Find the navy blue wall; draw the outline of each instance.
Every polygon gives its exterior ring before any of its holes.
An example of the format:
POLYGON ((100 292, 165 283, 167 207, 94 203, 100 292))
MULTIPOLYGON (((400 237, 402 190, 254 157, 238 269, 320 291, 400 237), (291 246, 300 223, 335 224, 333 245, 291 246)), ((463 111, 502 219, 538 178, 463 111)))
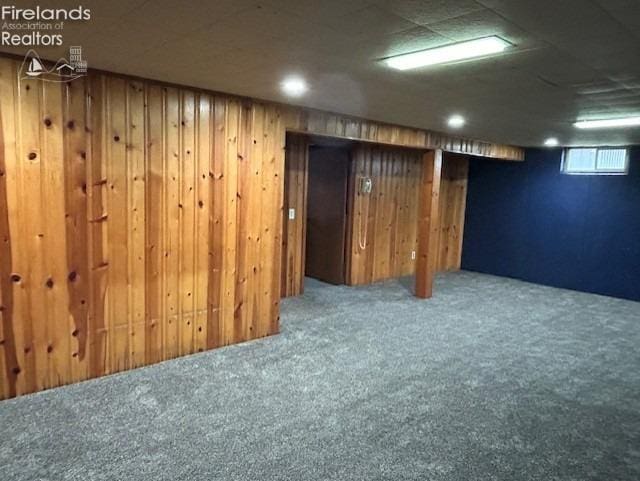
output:
POLYGON ((640 146, 630 150, 630 172, 625 176, 565 175, 560 173, 561 149, 527 149, 524 163, 505 162, 477 159, 470 160, 469 181, 462 261, 462 269, 516 278, 531 282, 640 301, 640 146))

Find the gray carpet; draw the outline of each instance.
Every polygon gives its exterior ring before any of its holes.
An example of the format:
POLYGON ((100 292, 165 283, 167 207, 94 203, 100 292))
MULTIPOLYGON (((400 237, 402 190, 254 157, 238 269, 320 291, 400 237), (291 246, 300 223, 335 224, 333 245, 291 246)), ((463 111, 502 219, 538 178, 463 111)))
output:
POLYGON ((335 287, 309 280, 306 295, 283 302, 282 335, 209 352, 118 375, 0 403, 0 479, 5 480, 332 480, 640 480, 640 304, 524 283, 507 279, 463 272, 438 277, 434 299, 421 302, 408 294, 408 279, 359 288, 335 287))

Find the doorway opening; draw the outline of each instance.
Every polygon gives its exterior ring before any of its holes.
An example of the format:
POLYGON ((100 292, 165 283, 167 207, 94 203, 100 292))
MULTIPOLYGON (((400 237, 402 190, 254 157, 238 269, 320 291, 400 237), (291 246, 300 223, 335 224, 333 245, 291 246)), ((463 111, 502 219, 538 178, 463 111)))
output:
POLYGON ((387 279, 414 275, 417 258, 418 219, 424 151, 333 138, 288 134, 286 144, 282 271, 282 297, 296 296, 303 293, 305 277, 336 285, 363 285, 387 279))
POLYGON ((346 247, 347 235, 349 170, 350 164, 350 143, 327 139, 315 140, 311 139, 308 156, 307 200, 304 271, 305 277, 313 278, 330 284, 339 285, 346 283, 346 247))

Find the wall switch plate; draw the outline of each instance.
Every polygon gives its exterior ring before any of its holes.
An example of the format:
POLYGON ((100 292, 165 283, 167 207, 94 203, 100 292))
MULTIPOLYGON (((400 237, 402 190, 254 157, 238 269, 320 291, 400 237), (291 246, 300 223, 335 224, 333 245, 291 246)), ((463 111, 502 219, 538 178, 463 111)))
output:
POLYGON ((411 259, 414 260, 416 259, 416 251, 412 251, 411 254, 411 259))
POLYGON ((295 218, 295 210, 294 208, 290 208, 288 211, 288 216, 289 220, 294 220, 295 218))
POLYGON ((370 194, 372 191, 372 179, 369 177, 360 177, 359 182, 359 192, 362 194, 370 194))

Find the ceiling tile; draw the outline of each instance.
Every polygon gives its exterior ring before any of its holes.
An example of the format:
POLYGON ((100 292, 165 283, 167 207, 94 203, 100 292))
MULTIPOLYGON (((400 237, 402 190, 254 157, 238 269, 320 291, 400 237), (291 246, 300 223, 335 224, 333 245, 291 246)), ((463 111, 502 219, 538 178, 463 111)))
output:
POLYGON ((121 21, 125 24, 133 20, 139 25, 145 25, 150 29, 156 32, 161 38, 164 32, 180 33, 191 32, 205 26, 219 23, 238 13, 260 6, 257 0, 191 0, 187 2, 177 2, 173 0, 152 0, 146 2, 128 13, 121 21))
POLYGON ((546 82, 560 86, 569 86, 578 83, 590 82, 602 77, 602 74, 571 56, 553 47, 545 47, 538 49, 530 50, 510 57, 510 61, 512 66, 528 73, 529 75, 536 76, 546 82))
POLYGON ((377 6, 370 6, 346 15, 334 18, 329 26, 334 30, 343 33, 351 39, 374 38, 413 28, 417 25, 409 21, 377 6))
POLYGON ((596 0, 602 9, 608 13, 632 34, 639 38, 640 38, 640 3, 636 0, 596 0))
POLYGON ((512 43, 518 48, 529 48, 540 44, 541 42, 514 24, 505 19, 501 16, 490 10, 480 10, 451 19, 429 25, 429 29, 454 41, 461 41, 496 35, 512 43))
POLYGON ((421 25, 428 25, 467 14, 476 11, 483 10, 485 7, 473 0, 460 0, 456 1, 446 0, 374 0, 376 4, 414 23, 421 25))
POLYGON ((435 47, 449 43, 449 39, 438 34, 425 27, 417 26, 407 30, 382 36, 372 39, 366 39, 346 44, 345 55, 349 52, 358 58, 362 58, 376 60, 390 56, 422 50, 435 47))
POLYGON ((279 10, 288 12, 296 15, 305 20, 316 23, 325 23, 330 22, 336 19, 363 9, 372 5, 372 0, 333 0, 311 1, 289 0, 265 0, 264 3, 279 10))

